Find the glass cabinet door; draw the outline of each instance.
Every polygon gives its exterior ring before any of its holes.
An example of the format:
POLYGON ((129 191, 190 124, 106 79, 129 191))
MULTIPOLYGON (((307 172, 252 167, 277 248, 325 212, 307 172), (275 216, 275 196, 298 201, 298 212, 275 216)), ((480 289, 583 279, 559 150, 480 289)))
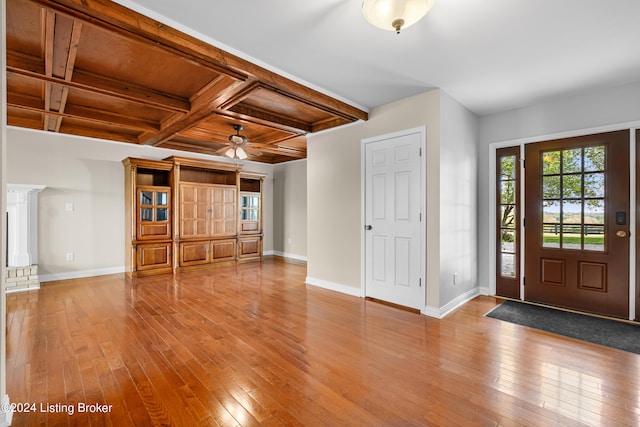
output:
POLYGON ((261 202, 260 193, 241 193, 240 198, 240 231, 244 233, 260 233, 260 204, 261 202))
POLYGON ((139 187, 137 200, 139 221, 138 232, 138 238, 143 239, 166 237, 170 236, 170 188, 139 187))
POLYGON ((258 221, 259 219, 260 199, 258 195, 241 195, 241 221, 258 221))

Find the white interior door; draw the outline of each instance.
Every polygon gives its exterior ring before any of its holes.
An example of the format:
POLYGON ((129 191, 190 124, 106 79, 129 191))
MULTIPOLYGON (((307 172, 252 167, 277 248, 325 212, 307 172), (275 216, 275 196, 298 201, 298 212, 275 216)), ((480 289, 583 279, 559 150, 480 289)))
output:
POLYGON ((413 308, 420 309, 423 305, 421 271, 421 158, 421 133, 417 132, 398 136, 383 138, 365 143, 365 288, 365 296, 413 308))

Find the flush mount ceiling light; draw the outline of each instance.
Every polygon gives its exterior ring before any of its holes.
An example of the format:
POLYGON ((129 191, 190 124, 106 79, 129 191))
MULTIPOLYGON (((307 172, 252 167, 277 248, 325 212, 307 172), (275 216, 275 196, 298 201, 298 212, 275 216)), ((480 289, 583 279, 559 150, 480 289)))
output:
POLYGON ((433 6, 435 0, 363 0, 362 7, 362 12, 365 19, 371 24, 379 28, 400 33, 401 29, 405 29, 414 24, 424 17, 430 10, 433 6))

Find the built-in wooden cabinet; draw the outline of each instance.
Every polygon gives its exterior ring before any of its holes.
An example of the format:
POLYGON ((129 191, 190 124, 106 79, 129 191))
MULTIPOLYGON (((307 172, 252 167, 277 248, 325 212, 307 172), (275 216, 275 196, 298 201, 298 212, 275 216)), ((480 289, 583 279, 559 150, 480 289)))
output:
POLYGON ((239 216, 238 239, 238 258, 242 261, 261 259, 262 255, 263 220, 262 205, 262 197, 264 181, 264 175, 258 174, 243 173, 239 175, 239 205, 238 212, 239 216))
POLYGON ((125 268, 127 272, 133 272, 141 274, 154 274, 169 273, 173 271, 173 240, 172 236, 173 218, 172 192, 173 164, 170 162, 128 158, 122 161, 125 167, 125 268))
POLYGON ((182 269, 212 265, 226 265, 262 259, 262 195, 264 175, 240 172, 242 165, 178 157, 171 157, 161 161, 128 158, 123 161, 125 172, 127 222, 127 272, 136 275, 176 272, 182 269))

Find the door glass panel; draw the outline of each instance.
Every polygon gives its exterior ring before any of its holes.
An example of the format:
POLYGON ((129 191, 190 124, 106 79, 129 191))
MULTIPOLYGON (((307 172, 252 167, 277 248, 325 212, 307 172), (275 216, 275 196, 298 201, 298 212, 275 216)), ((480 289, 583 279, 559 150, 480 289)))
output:
POLYGON ((604 216, 606 207, 605 182, 605 166, 606 146, 594 146, 541 153, 542 159, 543 233, 542 246, 548 248, 557 248, 577 250, 604 251, 606 231, 604 216))
POLYGON ((581 249, 581 244, 582 226, 579 224, 566 224, 562 226, 562 248, 567 249, 581 249))
POLYGON ((546 225, 547 223, 551 224, 560 224, 560 201, 545 201, 543 204, 543 221, 546 225))
POLYGON ((168 209, 164 208, 157 208, 156 211, 157 218, 156 219, 157 221, 161 221, 163 222, 168 220, 168 209))
POLYGON ((585 210, 584 215, 584 224, 593 224, 604 225, 604 219, 605 215, 604 210, 604 200, 586 200, 584 207, 585 210))
POLYGON ((592 173, 584 175, 584 198, 604 198, 605 190, 604 186, 604 182, 605 178, 604 173, 592 173))
POLYGON ((577 199, 581 198, 582 190, 582 175, 564 175, 562 178, 562 188, 563 198, 568 199, 572 198, 577 199))
POLYGON ((153 221, 153 209, 151 208, 141 208, 140 211, 140 220, 143 221, 153 221))
POLYGON ((501 183, 501 203, 504 204, 511 204, 511 205, 515 204, 515 190, 513 187, 515 183, 514 181, 506 181, 501 183))
POLYGON ((501 237, 501 250, 504 252, 515 253, 515 230, 503 230, 501 237))
POLYGON ((562 153, 562 158, 563 162, 561 167, 563 174, 572 173, 578 173, 582 171, 582 148, 577 149, 563 150, 562 153))
POLYGON ((515 156, 505 156, 500 159, 500 177, 501 181, 515 180, 515 163, 516 159, 515 156))
POLYGON ((163 192, 158 192, 156 196, 157 200, 156 204, 160 206, 167 206, 168 202, 168 194, 163 192))
POLYGON ((507 277, 515 277, 516 273, 515 266, 515 254, 501 253, 501 275, 507 277))
POLYGON ((153 192, 143 191, 140 194, 140 204, 143 205, 153 205, 153 192))
POLYGON ((605 155, 605 151, 603 146, 598 146, 594 147, 588 147, 584 149, 584 172, 599 171, 605 171, 604 163, 605 155))
POLYGON ((560 169, 561 161, 560 163, 561 151, 551 151, 542 153, 542 157, 543 161, 542 163, 543 171, 543 175, 551 175, 560 173, 560 169))
POLYGON ((508 228, 512 229, 515 228, 515 209, 514 205, 507 205, 505 206, 501 206, 501 224, 502 228, 508 228))
POLYGON ((594 251, 604 251, 604 226, 596 225, 585 225, 584 236, 584 249, 594 251))
POLYGON ((560 199, 560 176, 543 176, 543 199, 560 199))

